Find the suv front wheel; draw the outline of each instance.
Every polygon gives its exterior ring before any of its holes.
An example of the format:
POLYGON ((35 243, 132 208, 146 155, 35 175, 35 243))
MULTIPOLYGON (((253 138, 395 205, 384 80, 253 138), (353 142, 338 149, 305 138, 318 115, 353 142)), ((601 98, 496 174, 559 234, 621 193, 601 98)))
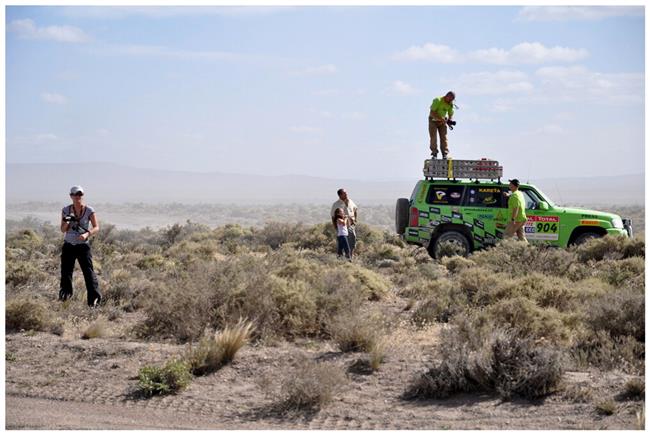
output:
POLYGON ((436 237, 429 246, 428 251, 431 257, 435 259, 439 259, 445 256, 459 255, 465 257, 471 252, 470 243, 465 235, 458 231, 452 230, 448 230, 436 237))

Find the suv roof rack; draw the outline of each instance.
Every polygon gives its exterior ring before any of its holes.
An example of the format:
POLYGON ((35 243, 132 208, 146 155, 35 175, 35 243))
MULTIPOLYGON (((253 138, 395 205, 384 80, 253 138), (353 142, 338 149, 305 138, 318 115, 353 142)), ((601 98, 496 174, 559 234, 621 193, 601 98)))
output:
POLYGON ((500 180, 503 175, 503 167, 499 165, 498 161, 483 158, 479 160, 428 159, 424 161, 424 165, 423 172, 425 179, 442 178, 449 180, 459 178, 479 179, 500 180))

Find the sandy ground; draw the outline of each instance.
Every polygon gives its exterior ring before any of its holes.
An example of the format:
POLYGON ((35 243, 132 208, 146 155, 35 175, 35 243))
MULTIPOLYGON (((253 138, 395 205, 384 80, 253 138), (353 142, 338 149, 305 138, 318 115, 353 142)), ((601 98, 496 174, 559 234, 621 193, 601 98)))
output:
MULTIPOLYGON (((403 325, 394 330, 388 341, 387 356, 379 371, 369 375, 348 373, 346 385, 333 401, 317 412, 282 415, 273 411, 273 399, 265 395, 260 385, 261 379, 278 379, 304 357, 319 361, 329 361, 346 369, 363 354, 341 353, 331 343, 307 340, 272 345, 244 347, 231 364, 208 376, 195 378, 188 388, 176 395, 144 399, 134 396, 138 369, 146 364, 160 364, 183 353, 185 346, 130 341, 120 334, 86 341, 69 331, 61 337, 45 333, 15 333, 6 336, 6 429, 13 429, 638 429, 636 414, 643 402, 619 401, 616 413, 611 416, 600 416, 595 412, 594 403, 574 403, 562 391, 538 402, 522 401, 504 402, 490 395, 459 395, 447 400, 405 401, 399 397, 414 374, 423 370, 430 361, 440 326, 414 331, 403 325)), ((566 372, 564 385, 588 385, 593 391, 594 401, 616 396, 628 376, 616 373, 594 372, 566 372)))

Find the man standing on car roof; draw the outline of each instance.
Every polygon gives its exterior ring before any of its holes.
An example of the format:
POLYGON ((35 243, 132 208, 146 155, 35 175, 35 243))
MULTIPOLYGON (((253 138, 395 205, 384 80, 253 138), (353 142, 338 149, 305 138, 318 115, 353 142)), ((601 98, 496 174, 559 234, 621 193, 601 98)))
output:
POLYGON ((524 226, 527 220, 527 217, 525 213, 525 200, 523 194, 519 189, 519 179, 509 180, 509 188, 511 192, 508 196, 508 223, 506 227, 504 239, 512 237, 516 234, 519 240, 527 242, 524 232, 524 226))
POLYGON ((336 191, 339 198, 336 202, 333 203, 331 210, 331 215, 332 221, 335 231, 337 230, 336 213, 336 208, 342 208, 348 220, 348 241, 350 249, 350 257, 353 256, 356 244, 356 232, 355 228, 357 221, 357 213, 358 207, 348 196, 346 190, 341 188, 336 191))
POLYGON ((430 149, 431 149, 432 158, 436 160, 438 153, 437 139, 438 133, 440 136, 442 158, 447 160, 448 156, 447 125, 447 121, 451 121, 454 113, 453 108, 453 102, 455 98, 455 93, 449 90, 445 96, 434 98, 430 107, 429 120, 430 149))

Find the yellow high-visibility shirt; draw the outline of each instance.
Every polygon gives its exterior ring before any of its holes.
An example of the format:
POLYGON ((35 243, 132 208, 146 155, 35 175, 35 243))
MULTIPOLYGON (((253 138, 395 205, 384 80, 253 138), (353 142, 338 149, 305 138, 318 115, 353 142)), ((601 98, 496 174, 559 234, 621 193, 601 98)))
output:
POLYGON ((442 97, 434 98, 430 108, 430 110, 438 114, 439 116, 444 118, 447 115, 452 118, 454 112, 452 103, 447 103, 442 97))

